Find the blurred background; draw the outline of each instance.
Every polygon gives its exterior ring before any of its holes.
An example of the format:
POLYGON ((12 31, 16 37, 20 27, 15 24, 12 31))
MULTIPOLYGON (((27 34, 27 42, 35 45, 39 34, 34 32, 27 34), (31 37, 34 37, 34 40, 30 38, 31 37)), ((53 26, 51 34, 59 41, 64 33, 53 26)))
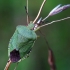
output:
MULTIPOLYGON (((24 7, 25 5, 26 7, 26 0, 0 0, 0 70, 4 70, 4 68, 7 62, 8 58, 8 45, 9 41, 15 30, 17 25, 26 25, 26 13, 24 7)), ((51 47, 52 50, 54 54, 56 67, 57 67, 57 70, 70 70, 70 19, 63 21, 49 25, 45 27, 41 28, 41 31, 45 34, 50 47, 51 47)), ((37 35, 40 36, 36 41, 29 58, 26 59, 22 61, 18 64, 17 70, 50 70, 50 67, 47 60, 48 58, 48 52, 47 45, 44 40, 42 35, 37 31, 37 35)), ((40 17, 44 17, 43 18, 47 16, 50 11, 56 6, 59 4, 66 5, 64 4, 69 4, 70 2, 70 0, 47 0, 47 2, 46 2, 42 11, 40 17)), ((33 21, 37 14, 41 4, 43 0, 29 0, 29 12, 30 20, 33 21)), ((47 19, 46 21, 50 21, 59 19, 64 18, 68 16, 70 16, 70 8, 62 12, 47 19)), ((14 68, 16 64, 17 63, 12 63, 9 70, 14 70, 14 68)))

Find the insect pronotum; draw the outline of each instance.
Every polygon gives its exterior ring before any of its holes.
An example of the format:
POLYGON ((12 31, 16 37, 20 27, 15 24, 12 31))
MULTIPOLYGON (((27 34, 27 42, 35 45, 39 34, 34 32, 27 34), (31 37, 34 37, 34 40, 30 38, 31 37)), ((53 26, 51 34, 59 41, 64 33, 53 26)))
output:
POLYGON ((60 7, 61 5, 60 4, 53 9, 48 15, 48 16, 43 19, 42 18, 42 17, 38 20, 39 17, 43 7, 46 1, 47 0, 43 0, 42 4, 39 11, 37 16, 34 21, 29 21, 28 10, 28 0, 27 1, 27 6, 26 10, 27 16, 27 23, 28 25, 27 26, 21 25, 19 25, 17 26, 15 31, 9 42, 8 51, 9 60, 8 61, 4 70, 8 70, 11 63, 14 62, 18 62, 22 60, 23 59, 24 59, 29 56, 29 54, 33 46, 35 41, 37 38, 37 34, 35 32, 41 28, 47 25, 51 24, 55 22, 61 21, 67 19, 69 19, 70 17, 68 17, 58 20, 53 21, 46 24, 42 24, 47 18, 54 15, 59 13, 69 7, 70 7, 70 4, 62 6, 62 7, 60 7))

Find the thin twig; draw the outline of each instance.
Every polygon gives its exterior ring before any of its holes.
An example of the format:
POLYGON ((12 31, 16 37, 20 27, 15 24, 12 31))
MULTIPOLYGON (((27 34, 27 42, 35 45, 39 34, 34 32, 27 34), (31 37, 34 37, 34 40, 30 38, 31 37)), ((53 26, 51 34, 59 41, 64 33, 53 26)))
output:
POLYGON ((70 17, 66 17, 66 18, 61 19, 50 22, 41 26, 39 26, 40 28, 48 25, 53 23, 62 21, 68 19, 70 19, 70 17))
POLYGON ((50 47, 46 38, 44 32, 43 34, 41 30, 38 31, 42 34, 42 35, 48 47, 49 50, 50 47))
POLYGON ((12 63, 10 59, 9 59, 6 65, 4 70, 8 70, 10 66, 11 62, 12 63))
POLYGON ((53 52, 49 45, 44 33, 41 32, 41 30, 38 31, 41 33, 45 40, 48 48, 48 62, 50 66, 50 70, 56 70, 56 68, 54 56, 53 52))
POLYGON ((49 16, 49 15, 43 19, 42 22, 44 22, 49 16))
POLYGON ((27 1, 27 25, 29 23, 29 19, 28 12, 28 0, 27 1))
POLYGON ((35 23, 39 17, 43 7, 46 1, 47 0, 44 0, 42 3, 38 13, 34 21, 32 22, 35 23))

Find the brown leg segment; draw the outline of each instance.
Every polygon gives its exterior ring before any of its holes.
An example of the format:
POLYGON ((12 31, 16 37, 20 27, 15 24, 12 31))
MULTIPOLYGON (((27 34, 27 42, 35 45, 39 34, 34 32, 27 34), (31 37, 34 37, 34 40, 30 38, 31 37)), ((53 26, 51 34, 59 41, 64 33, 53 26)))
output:
POLYGON ((12 63, 10 59, 9 59, 6 65, 4 70, 9 70, 10 64, 12 63))

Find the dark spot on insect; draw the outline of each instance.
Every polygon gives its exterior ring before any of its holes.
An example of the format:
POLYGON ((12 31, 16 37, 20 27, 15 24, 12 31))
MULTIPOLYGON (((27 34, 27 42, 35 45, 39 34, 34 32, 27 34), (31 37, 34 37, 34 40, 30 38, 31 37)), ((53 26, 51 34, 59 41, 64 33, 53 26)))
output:
POLYGON ((20 57, 19 50, 18 52, 15 48, 11 53, 10 51, 10 60, 13 62, 18 62, 21 58, 20 57))

